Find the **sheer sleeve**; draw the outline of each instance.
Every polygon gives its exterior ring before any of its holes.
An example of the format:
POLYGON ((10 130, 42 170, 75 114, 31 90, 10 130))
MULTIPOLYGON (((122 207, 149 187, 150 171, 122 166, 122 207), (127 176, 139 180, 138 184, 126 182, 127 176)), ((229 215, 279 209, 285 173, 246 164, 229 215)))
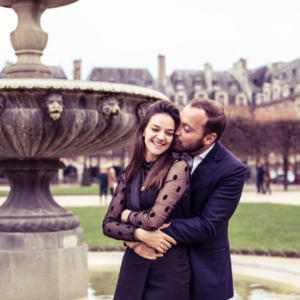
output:
POLYGON ((124 183, 125 173, 125 169, 121 176, 121 178, 117 186, 116 190, 114 194, 107 213, 103 221, 103 231, 104 235, 108 236, 114 239, 120 240, 131 241, 135 241, 134 236, 135 227, 129 224, 121 224, 121 216, 122 212, 126 209, 126 197, 125 199, 126 188, 124 183))
POLYGON ((153 206, 150 210, 137 212, 131 212, 128 217, 127 222, 137 227, 141 228, 145 230, 154 230, 161 226, 168 217, 172 210, 183 195, 189 190, 190 182, 190 178, 189 167, 185 160, 178 160, 174 161, 168 173, 164 184, 162 189, 160 190, 153 206))

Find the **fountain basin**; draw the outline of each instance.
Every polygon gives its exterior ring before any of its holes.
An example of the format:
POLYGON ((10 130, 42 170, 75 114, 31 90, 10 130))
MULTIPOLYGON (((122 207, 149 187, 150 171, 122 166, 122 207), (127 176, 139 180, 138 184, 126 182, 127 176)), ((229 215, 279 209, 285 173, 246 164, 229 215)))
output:
POLYGON ((122 147, 133 142, 136 127, 150 105, 157 100, 169 100, 166 96, 157 91, 140 87, 118 84, 99 82, 91 82, 60 80, 30 79, 2 79, 0 83, 0 160, 7 159, 32 159, 70 157, 95 154, 122 147), (62 114, 55 120, 49 113, 47 99, 51 95, 61 95, 62 114), (109 116, 109 109, 113 109, 113 105, 120 107, 118 112, 109 116))

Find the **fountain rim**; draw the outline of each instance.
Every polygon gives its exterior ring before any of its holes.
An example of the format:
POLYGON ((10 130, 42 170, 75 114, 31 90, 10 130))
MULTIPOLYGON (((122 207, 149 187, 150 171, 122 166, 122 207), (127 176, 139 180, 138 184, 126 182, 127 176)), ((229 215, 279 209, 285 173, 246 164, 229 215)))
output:
MULTIPOLYGON (((42 0, 39 2, 45 2, 46 4, 47 9, 55 8, 65 6, 73 3, 78 1, 80 0, 52 0, 48 1, 42 0)), ((16 0, 0 0, 0 7, 8 8, 12 8, 13 4, 17 2, 16 0)), ((18 2, 20 2, 19 0, 18 2)))
POLYGON ((168 97, 158 91, 153 89, 125 84, 114 83, 98 81, 85 81, 75 80, 53 79, 33 79, 27 78, 17 79, 11 78, 13 79, 0 79, 0 91, 10 89, 8 90, 24 89, 31 90, 38 89, 47 90, 51 89, 63 91, 82 91, 103 92, 107 92, 121 94, 121 93, 126 94, 154 98, 158 100, 163 100, 170 101, 168 97))

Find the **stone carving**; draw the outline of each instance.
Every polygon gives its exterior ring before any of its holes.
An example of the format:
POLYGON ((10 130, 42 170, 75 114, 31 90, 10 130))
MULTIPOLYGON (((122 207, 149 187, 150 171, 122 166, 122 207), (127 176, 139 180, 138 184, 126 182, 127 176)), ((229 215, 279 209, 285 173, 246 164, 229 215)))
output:
POLYGON ((0 96, 0 117, 5 107, 4 98, 0 96))
POLYGON ((147 111, 152 103, 150 102, 143 102, 139 104, 138 104, 136 109, 136 113, 138 118, 140 121, 144 118, 147 111))
POLYGON ((119 106, 119 103, 115 97, 110 97, 106 98, 103 98, 99 100, 98 108, 100 113, 103 115, 105 119, 109 119, 112 120, 116 119, 119 114, 121 114, 121 110, 119 106))
POLYGON ((43 110, 50 115, 50 117, 54 120, 55 120, 59 119, 63 111, 63 96, 59 94, 48 94, 50 95, 46 95, 43 100, 43 110))

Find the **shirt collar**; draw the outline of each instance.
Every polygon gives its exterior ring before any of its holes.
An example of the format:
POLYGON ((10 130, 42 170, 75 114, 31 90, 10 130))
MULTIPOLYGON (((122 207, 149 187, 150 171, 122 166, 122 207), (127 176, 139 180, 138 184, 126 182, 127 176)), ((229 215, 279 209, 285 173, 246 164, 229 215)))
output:
POLYGON ((204 152, 193 158, 196 159, 194 158, 199 157, 201 161, 204 160, 204 159, 213 148, 215 144, 215 142, 213 145, 204 152))

